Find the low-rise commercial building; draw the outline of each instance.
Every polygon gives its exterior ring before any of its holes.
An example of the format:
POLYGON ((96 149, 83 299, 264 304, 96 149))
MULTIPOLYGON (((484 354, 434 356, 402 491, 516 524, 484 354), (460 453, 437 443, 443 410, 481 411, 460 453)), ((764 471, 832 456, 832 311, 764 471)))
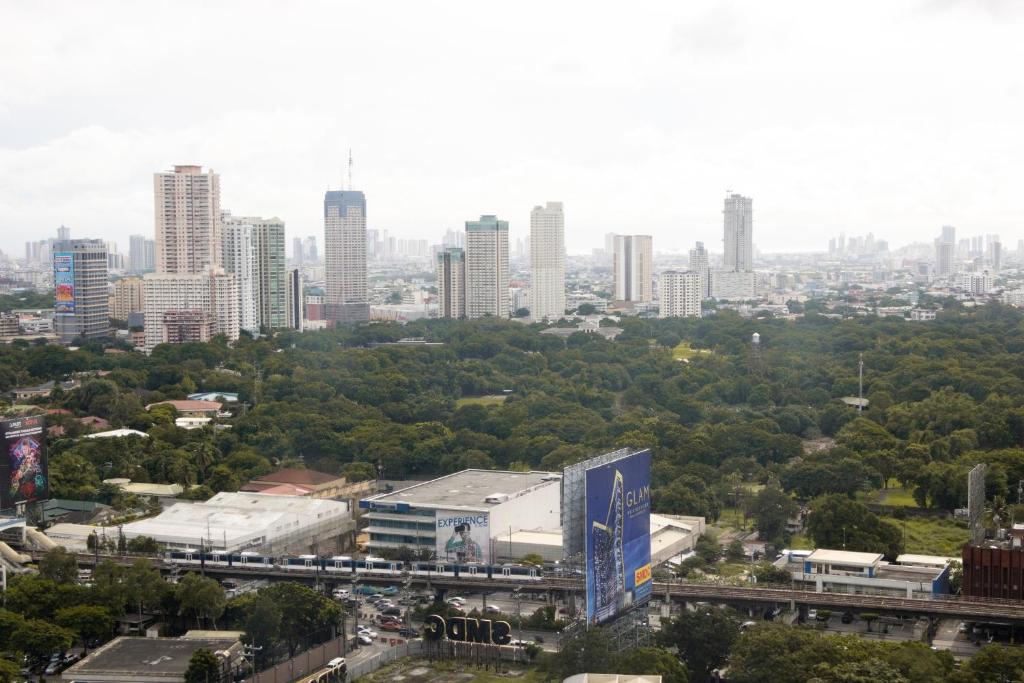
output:
POLYGON ((302 468, 287 468, 255 478, 241 487, 241 491, 268 493, 279 496, 285 489, 290 488, 296 491, 293 495, 307 495, 313 498, 328 498, 341 499, 360 498, 376 492, 375 481, 349 483, 345 477, 302 468))
POLYGON ((884 561, 880 553, 856 552, 842 550, 818 549, 813 551, 784 550, 779 559, 775 561, 776 566, 790 571, 793 581, 813 588, 817 592, 846 593, 914 598, 927 597, 948 594, 949 563, 939 567, 932 565, 891 563, 884 561))
POLYGON ((214 653, 222 664, 222 680, 229 680, 241 664, 243 648, 236 632, 224 632, 220 636, 207 632, 201 637, 159 638, 133 637, 119 637, 102 646, 65 671, 62 676, 63 680, 88 681, 92 683, 180 683, 183 679, 191 658, 197 650, 206 649, 214 653))

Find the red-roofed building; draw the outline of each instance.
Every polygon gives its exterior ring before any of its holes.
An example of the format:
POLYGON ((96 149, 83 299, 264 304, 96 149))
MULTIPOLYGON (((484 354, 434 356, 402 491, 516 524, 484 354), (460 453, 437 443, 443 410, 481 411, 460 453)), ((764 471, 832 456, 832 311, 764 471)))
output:
POLYGON ((246 492, 266 493, 272 495, 307 495, 314 498, 357 498, 374 490, 374 482, 348 483, 346 477, 300 468, 287 468, 254 479, 243 485, 240 490, 246 492), (295 488, 305 493, 294 493, 295 488))

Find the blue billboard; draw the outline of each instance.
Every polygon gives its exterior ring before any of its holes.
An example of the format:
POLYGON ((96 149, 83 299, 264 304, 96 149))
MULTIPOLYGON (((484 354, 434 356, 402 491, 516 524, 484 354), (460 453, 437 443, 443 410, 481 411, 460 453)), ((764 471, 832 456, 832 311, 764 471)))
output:
POLYGON ((588 625, 596 625, 609 620, 626 608, 647 601, 652 591, 650 544, 650 477, 651 455, 650 450, 643 450, 586 470, 585 476, 586 496, 585 501, 586 605, 588 625))
POLYGON ((75 295, 74 262, 72 253, 61 252, 53 254, 55 297, 54 308, 56 314, 71 314, 75 312, 75 295))

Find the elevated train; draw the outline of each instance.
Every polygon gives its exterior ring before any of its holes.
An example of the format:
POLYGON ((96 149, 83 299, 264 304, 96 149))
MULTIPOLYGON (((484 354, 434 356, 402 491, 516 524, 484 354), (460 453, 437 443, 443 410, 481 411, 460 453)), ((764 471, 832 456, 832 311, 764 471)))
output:
POLYGON ((186 549, 171 551, 165 554, 165 560, 171 564, 188 566, 235 567, 250 569, 270 569, 304 574, 320 572, 340 578, 362 576, 402 576, 408 574, 416 576, 498 578, 507 580, 536 581, 543 579, 543 570, 538 567, 510 564, 499 564, 455 563, 443 561, 416 561, 407 563, 369 556, 359 559, 348 556, 328 556, 307 555, 276 557, 253 552, 221 553, 186 549))

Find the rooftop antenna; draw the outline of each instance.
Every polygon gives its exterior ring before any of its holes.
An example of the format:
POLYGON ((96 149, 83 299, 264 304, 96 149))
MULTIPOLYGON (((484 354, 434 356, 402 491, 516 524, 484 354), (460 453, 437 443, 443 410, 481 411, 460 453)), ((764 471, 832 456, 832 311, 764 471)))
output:
POLYGON ((350 192, 352 189, 352 182, 353 164, 352 151, 350 147, 349 151, 348 166, 348 186, 347 188, 350 192))

